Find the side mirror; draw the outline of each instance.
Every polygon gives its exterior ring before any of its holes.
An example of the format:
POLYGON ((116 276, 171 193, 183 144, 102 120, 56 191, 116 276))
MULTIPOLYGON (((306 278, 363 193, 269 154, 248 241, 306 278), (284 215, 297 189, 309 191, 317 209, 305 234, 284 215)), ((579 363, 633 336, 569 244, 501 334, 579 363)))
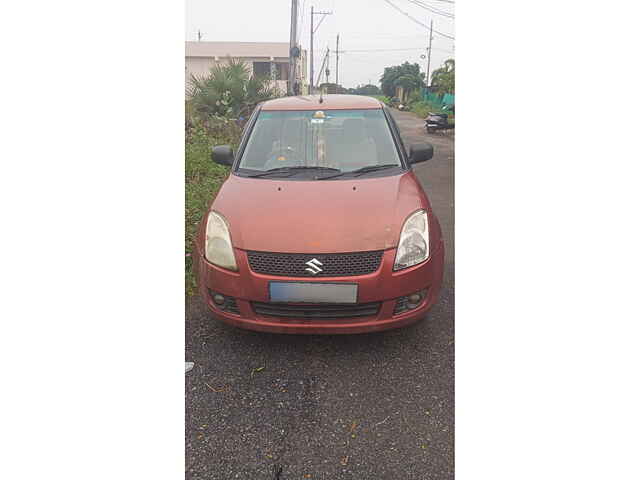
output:
POLYGON ((426 143, 412 144, 409 149, 409 163, 413 164, 426 161, 433 157, 433 145, 426 143))
POLYGON ((233 151, 231 147, 227 145, 222 145, 220 146, 215 146, 212 150, 212 160, 217 163, 223 165, 229 166, 233 165, 234 160, 234 156, 233 151))

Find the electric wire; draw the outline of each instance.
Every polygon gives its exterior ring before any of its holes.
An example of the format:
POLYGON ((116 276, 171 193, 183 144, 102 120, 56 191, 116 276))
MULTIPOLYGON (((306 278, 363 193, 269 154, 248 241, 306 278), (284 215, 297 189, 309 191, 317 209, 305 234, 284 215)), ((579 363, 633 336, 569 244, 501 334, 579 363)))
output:
MULTIPOLYGON (((430 29, 430 27, 418 20, 413 17, 398 7, 389 0, 384 0, 385 2, 404 15, 411 20, 427 29, 430 29)), ((438 31, 439 30, 433 29, 433 32, 451 40, 455 40, 455 37, 449 35, 438 31)))
POLYGON ((406 0, 409 2, 431 12, 442 16, 446 18, 453 19, 454 19, 454 14, 432 7, 417 0, 406 0))
MULTIPOLYGON (((358 49, 340 50, 339 52, 340 54, 345 53, 369 53, 380 52, 403 51, 411 51, 418 50, 427 51, 429 47, 413 47, 409 48, 385 49, 358 49)), ((432 50, 442 51, 448 53, 453 53, 453 51, 436 47, 432 47, 432 50)), ((333 49, 332 52, 336 52, 333 49)))

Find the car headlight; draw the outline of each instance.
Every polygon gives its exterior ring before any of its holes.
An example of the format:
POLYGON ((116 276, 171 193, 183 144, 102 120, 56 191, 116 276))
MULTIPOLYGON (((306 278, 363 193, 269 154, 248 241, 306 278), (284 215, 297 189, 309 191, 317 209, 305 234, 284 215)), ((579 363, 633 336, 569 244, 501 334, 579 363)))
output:
POLYGON ((410 215, 404 223, 401 233, 394 264, 394 270, 401 270, 425 261, 429 255, 429 238, 428 219, 426 211, 420 210, 410 215))
POLYGON ((206 227, 205 250, 205 258, 213 264, 229 270, 237 271, 238 270, 234 255, 228 227, 227 223, 223 216, 212 211, 209 213, 206 227))

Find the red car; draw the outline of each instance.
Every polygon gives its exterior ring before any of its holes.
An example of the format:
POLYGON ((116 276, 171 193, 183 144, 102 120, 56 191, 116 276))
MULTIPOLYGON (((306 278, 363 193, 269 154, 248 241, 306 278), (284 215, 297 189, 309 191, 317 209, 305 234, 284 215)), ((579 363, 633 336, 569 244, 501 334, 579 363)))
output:
POLYGON ((439 224, 411 165, 432 158, 434 148, 428 144, 411 145, 407 153, 392 115, 381 102, 370 97, 343 95, 285 97, 259 104, 248 121, 236 154, 228 145, 213 148, 212 159, 232 168, 202 221, 196 241, 195 263, 200 294, 215 316, 226 323, 251 330, 286 333, 361 333, 401 327, 422 319, 438 297, 443 275, 444 247, 439 224))

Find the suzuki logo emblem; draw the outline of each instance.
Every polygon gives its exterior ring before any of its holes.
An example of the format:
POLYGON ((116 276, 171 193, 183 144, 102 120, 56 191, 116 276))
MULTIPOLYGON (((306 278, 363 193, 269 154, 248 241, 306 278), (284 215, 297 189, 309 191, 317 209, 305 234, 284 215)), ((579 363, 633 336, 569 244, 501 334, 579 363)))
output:
POLYGON ((315 258, 314 258, 305 263, 305 264, 309 266, 309 268, 304 269, 311 274, 315 275, 323 271, 323 270, 319 267, 323 265, 320 261, 315 258))

